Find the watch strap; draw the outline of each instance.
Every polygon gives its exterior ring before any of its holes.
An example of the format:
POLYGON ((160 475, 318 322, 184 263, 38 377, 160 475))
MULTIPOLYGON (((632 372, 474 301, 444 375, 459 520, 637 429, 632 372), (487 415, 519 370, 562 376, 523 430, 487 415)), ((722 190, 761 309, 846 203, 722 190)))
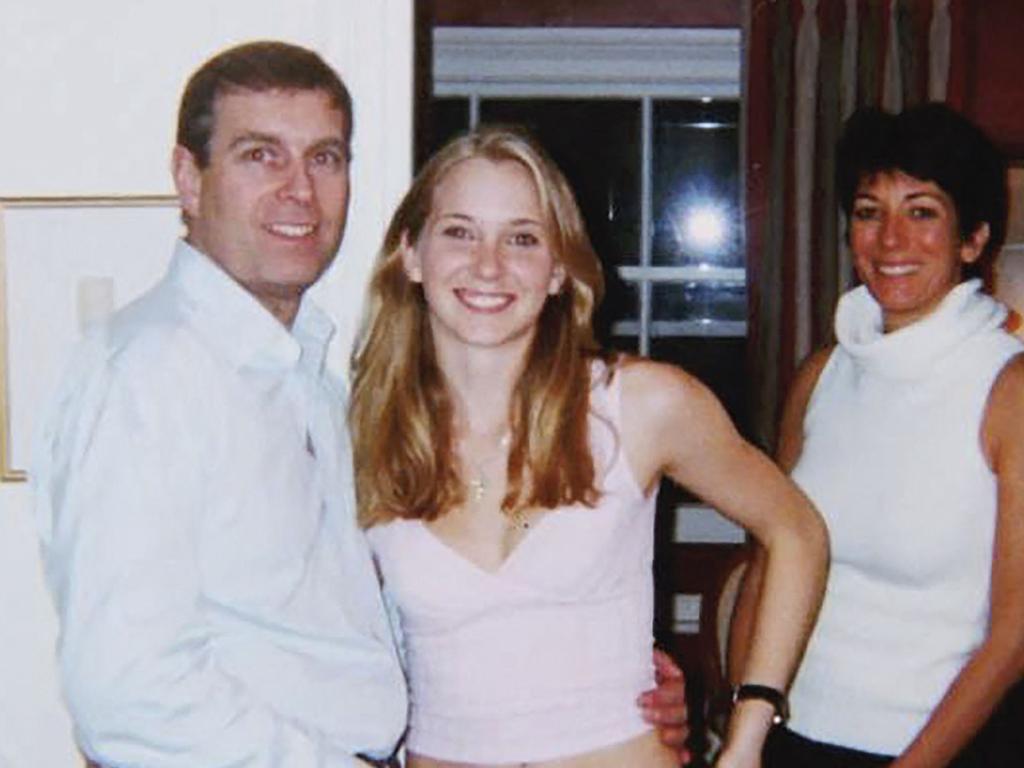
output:
POLYGON ((754 699, 768 702, 775 709, 772 721, 774 725, 784 724, 789 718, 789 707, 786 695, 779 689, 765 685, 750 683, 744 683, 733 688, 732 699, 733 704, 741 701, 754 699))

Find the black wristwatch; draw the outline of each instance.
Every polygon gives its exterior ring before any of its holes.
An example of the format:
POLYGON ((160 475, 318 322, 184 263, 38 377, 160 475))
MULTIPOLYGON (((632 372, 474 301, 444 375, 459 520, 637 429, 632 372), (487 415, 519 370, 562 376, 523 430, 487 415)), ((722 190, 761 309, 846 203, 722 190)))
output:
POLYGON ((774 709, 772 720, 773 725, 781 725, 789 720, 789 709, 787 697, 782 691, 770 686, 748 683, 737 685, 733 690, 732 695, 733 705, 742 700, 756 699, 768 702, 774 709))

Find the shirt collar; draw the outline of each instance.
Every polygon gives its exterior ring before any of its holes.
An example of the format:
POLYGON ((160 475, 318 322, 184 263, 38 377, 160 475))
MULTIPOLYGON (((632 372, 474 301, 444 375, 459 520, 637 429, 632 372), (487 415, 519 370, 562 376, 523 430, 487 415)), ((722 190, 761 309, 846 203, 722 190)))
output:
POLYGON ((238 368, 285 369, 301 366, 317 374, 323 369, 328 345, 334 331, 333 322, 307 297, 303 297, 291 330, 287 328, 237 282, 207 256, 182 240, 178 240, 166 278, 183 293, 200 332, 221 350, 238 368))

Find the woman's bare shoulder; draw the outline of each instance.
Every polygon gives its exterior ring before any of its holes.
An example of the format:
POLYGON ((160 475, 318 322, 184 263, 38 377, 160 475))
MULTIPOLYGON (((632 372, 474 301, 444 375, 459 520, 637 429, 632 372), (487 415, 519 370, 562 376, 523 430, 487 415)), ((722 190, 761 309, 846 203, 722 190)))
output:
POLYGON ((631 357, 620 364, 622 425, 627 455, 641 486, 646 487, 671 467, 695 464, 697 456, 711 443, 734 438, 735 431, 724 409, 710 390, 693 375, 674 365, 631 357))
POLYGON ((1024 432, 1024 353, 1019 353, 1009 360, 997 376, 990 391, 983 426, 983 434, 986 453, 992 466, 997 463, 1000 455, 1019 454, 1020 435, 1024 432))
POLYGON ((675 400, 680 398, 710 396, 710 391, 699 379, 676 365, 632 356, 624 356, 620 359, 619 366, 624 396, 631 400, 649 401, 653 399, 660 404, 663 400, 675 400))
POLYGON ((622 410, 647 435, 681 439, 682 433, 693 434, 695 429, 717 430, 727 426, 731 429, 731 423, 718 399, 707 386, 696 377, 679 367, 671 364, 635 358, 631 358, 622 365, 622 410))
POLYGON ((791 386, 791 391, 799 389, 805 391, 808 397, 815 387, 820 376, 836 348, 833 344, 811 352, 802 362, 795 373, 791 386))
POLYGON ((802 451, 804 419, 810 399, 820 377, 834 350, 834 345, 812 352, 803 362, 797 370, 789 387, 785 400, 779 425, 778 440, 775 453, 777 463, 787 472, 792 470, 802 451))

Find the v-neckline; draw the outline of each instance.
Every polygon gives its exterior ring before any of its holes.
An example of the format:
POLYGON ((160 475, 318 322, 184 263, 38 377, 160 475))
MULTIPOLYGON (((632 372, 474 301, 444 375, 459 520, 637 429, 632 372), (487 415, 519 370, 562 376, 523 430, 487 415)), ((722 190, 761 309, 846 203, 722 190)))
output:
POLYGON ((473 571, 489 578, 498 578, 510 567, 510 563, 517 559, 519 553, 537 534, 538 529, 543 526, 546 520, 553 512, 548 511, 533 520, 528 530, 503 559, 496 569, 490 570, 470 558, 440 537, 426 525, 425 521, 419 519, 412 521, 433 544, 441 549, 454 559, 473 571))

